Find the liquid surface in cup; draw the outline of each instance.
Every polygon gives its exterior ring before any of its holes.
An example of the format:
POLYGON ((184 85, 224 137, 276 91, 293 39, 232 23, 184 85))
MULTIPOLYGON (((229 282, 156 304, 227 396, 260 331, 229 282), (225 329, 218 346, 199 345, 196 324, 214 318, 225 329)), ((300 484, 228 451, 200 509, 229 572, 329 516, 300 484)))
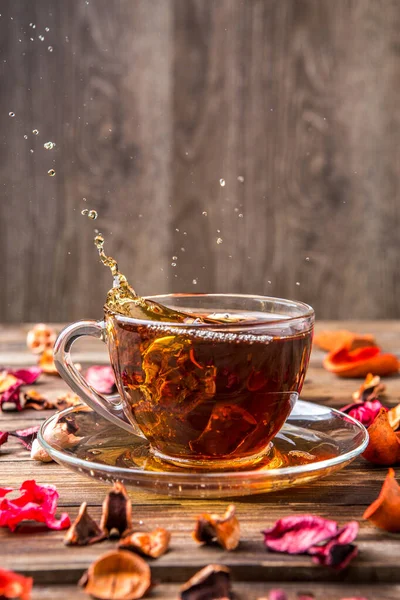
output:
POLYGON ((109 350, 112 364, 115 369, 121 392, 130 408, 131 415, 153 447, 163 454, 187 460, 207 460, 214 459, 237 460, 260 453, 265 450, 269 440, 279 431, 292 408, 289 392, 301 390, 308 364, 312 333, 291 331, 286 327, 282 336, 276 314, 252 313, 231 313, 225 317, 228 321, 260 323, 261 329, 257 326, 257 335, 232 331, 213 330, 209 327, 182 327, 158 323, 136 323, 106 314, 109 350), (275 332, 268 327, 263 336, 262 325, 267 324, 275 320, 275 332))

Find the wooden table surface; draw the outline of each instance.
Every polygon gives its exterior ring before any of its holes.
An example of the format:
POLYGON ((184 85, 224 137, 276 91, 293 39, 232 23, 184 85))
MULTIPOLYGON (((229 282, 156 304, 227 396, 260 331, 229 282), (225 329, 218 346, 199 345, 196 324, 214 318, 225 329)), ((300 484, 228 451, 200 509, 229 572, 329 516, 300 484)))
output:
MULTIPOLYGON (((272 587, 283 587, 294 600, 298 591, 311 590, 317 599, 328 600, 364 596, 369 600, 392 600, 400 598, 400 537, 384 533, 361 521, 362 512, 377 496, 387 469, 374 467, 359 458, 345 469, 327 478, 311 484, 270 494, 234 499, 242 529, 242 541, 237 551, 229 553, 215 547, 198 547, 191 538, 195 514, 206 511, 222 512, 228 500, 182 500, 140 492, 131 493, 134 525, 143 520, 142 527, 166 526, 173 533, 171 550, 151 565, 154 580, 160 582, 150 594, 150 598, 172 600, 179 597, 179 586, 200 568, 210 563, 221 563, 232 567, 233 585, 239 599, 253 600, 266 595, 272 587), (272 525, 277 518, 293 514, 310 513, 337 519, 340 524, 352 519, 360 520, 359 555, 346 570, 340 573, 312 564, 309 557, 266 553, 259 530, 272 525)), ((116 545, 110 541, 84 548, 68 548, 63 545, 63 532, 48 531, 11 533, 8 529, 0 529, 0 566, 31 575, 34 579, 33 599, 80 599, 86 597, 76 586, 77 580, 93 559, 116 545)), ((77 475, 54 463, 44 464, 30 460, 27 451, 12 438, 0 451, 1 485, 18 488, 24 479, 33 478, 39 483, 55 484, 60 494, 59 507, 74 519, 81 501, 87 501, 93 518, 99 518, 103 499, 109 487, 77 475)), ((351 393, 360 386, 358 380, 341 380, 323 370, 321 365, 323 353, 314 349, 302 399, 339 407, 351 401, 351 393)), ((25 338, 29 325, 0 327, 0 365, 13 367, 33 364, 32 356, 25 348, 25 338)), ((389 321, 375 322, 319 323, 317 328, 347 328, 375 334, 382 347, 400 356, 400 323, 389 321)), ((40 422, 52 412, 27 410, 20 413, 1 413, 0 430, 22 428, 40 422)), ((108 362, 105 347, 94 339, 77 343, 74 357, 85 366, 108 362)), ((59 377, 42 376, 37 388, 52 400, 68 388, 59 377)), ((400 402, 400 376, 386 379, 389 403, 394 404, 400 402)))

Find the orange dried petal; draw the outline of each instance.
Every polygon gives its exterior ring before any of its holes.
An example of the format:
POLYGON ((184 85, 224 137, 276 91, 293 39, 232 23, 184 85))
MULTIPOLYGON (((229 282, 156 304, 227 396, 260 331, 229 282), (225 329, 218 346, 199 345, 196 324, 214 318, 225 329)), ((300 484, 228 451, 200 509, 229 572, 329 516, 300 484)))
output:
POLYGON ((326 356, 323 362, 323 366, 329 371, 341 377, 365 377, 368 373, 372 372, 380 376, 390 375, 399 371, 399 361, 395 355, 388 353, 382 353, 378 347, 373 346, 354 350, 349 350, 347 346, 340 348, 326 356))
POLYGON ((375 346, 375 338, 370 334, 361 335, 347 330, 339 330, 337 331, 324 331, 317 333, 314 337, 314 344, 323 350, 331 352, 343 346, 348 346, 354 349, 366 346, 375 346))
POLYGON ((400 422, 400 404, 399 404, 389 410, 388 413, 388 417, 389 423, 393 430, 395 431, 399 428, 400 422))
POLYGON ((400 434, 395 433, 390 425, 387 410, 381 409, 374 421, 368 428, 369 438, 369 442, 367 448, 363 454, 365 459, 374 464, 386 466, 391 466, 400 462, 400 434))
POLYGON ((358 390, 352 394, 352 397, 355 402, 360 402, 369 401, 375 398, 377 398, 384 394, 386 387, 381 381, 379 375, 375 375, 369 372, 358 390))
POLYGON ((53 355, 53 349, 46 349, 41 355, 39 359, 38 363, 44 373, 51 375, 59 375, 55 365, 53 355))
POLYGON ((400 532, 400 487, 395 478, 395 474, 394 470, 390 468, 378 497, 366 510, 363 515, 363 519, 368 520, 373 523, 376 527, 383 529, 389 532, 396 533, 400 532))
POLYGON ((56 334, 55 330, 51 327, 43 323, 39 323, 29 330, 27 336, 27 346, 32 352, 36 354, 40 354, 48 349, 52 349, 56 338, 56 334))

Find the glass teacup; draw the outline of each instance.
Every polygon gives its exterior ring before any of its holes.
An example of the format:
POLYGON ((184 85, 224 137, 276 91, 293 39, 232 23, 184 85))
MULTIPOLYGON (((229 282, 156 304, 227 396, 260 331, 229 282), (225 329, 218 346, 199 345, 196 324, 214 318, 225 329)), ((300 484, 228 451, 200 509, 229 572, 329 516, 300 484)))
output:
POLYGON ((302 388, 310 356, 314 319, 314 310, 304 303, 282 299, 258 296, 214 294, 172 294, 152 298, 161 304, 200 315, 216 315, 224 321, 220 324, 183 324, 131 318, 106 310, 103 321, 80 321, 69 326, 60 334, 55 347, 55 361, 60 374, 73 390, 92 408, 115 424, 145 438, 149 442, 152 452, 162 460, 187 468, 232 469, 253 465, 264 458, 269 449, 271 441, 284 424, 302 388), (119 393, 118 397, 105 397, 96 392, 73 366, 69 348, 78 337, 89 335, 106 341, 119 393))

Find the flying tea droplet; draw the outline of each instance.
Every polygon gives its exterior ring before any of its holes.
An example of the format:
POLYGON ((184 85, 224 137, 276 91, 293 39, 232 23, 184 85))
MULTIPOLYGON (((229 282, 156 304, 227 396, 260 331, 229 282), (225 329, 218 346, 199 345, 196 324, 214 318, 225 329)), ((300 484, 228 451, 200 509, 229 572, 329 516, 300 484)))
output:
POLYGON ((306 257, 305 260, 308 261, 310 260, 310 257, 306 257))
POLYGON ((53 142, 49 141, 45 143, 44 144, 44 148, 48 150, 52 150, 55 146, 56 144, 53 142))
POLYGON ((221 187, 224 187, 226 184, 225 180, 224 180, 222 177, 219 181, 221 187))
POLYGON ((97 211, 93 210, 90 210, 87 215, 89 219, 96 220, 98 216, 98 215, 97 211))
POLYGON ((177 260, 178 257, 176 256, 172 256, 172 260, 174 261, 177 260))
POLYGON ((171 265, 172 267, 176 267, 176 263, 174 262, 172 262, 171 265))
POLYGON ((197 279, 193 279, 192 282, 195 286, 197 283, 197 279))
POLYGON ((26 135, 23 136, 26 141, 28 139, 28 135, 24 134, 26 135))
POLYGON ((50 30, 49 26, 48 28, 47 26, 45 29, 46 32, 49 32, 50 30))
POLYGON ((223 241, 222 238, 218 237, 216 241, 218 245, 219 244, 222 244, 223 241))
POLYGON ((54 169, 50 169, 49 171, 48 169, 48 175, 52 177, 55 176, 56 173, 54 169))
POLYGON ((243 183, 244 181, 244 177, 242 176, 238 176, 237 179, 240 183, 243 183))
POLYGON ((239 218, 243 218, 244 215, 241 213, 239 213, 238 216, 239 218))
POLYGON ((11 111, 9 113, 10 118, 11 117, 15 117, 15 113, 11 111))
POLYGON ((82 215, 84 216, 88 215, 89 211, 88 209, 83 209, 81 212, 82 215))
POLYGON ((48 48, 47 48, 49 52, 53 52, 53 47, 52 46, 48 46, 48 48))
POLYGON ((202 214, 203 216, 207 216, 208 215, 207 211, 203 211, 202 214))
POLYGON ((35 129, 33 131, 32 129, 32 133, 35 135, 38 135, 39 134, 39 130, 35 129))
POLYGON ((300 282, 296 282, 296 285, 299 286, 300 286, 300 282))

